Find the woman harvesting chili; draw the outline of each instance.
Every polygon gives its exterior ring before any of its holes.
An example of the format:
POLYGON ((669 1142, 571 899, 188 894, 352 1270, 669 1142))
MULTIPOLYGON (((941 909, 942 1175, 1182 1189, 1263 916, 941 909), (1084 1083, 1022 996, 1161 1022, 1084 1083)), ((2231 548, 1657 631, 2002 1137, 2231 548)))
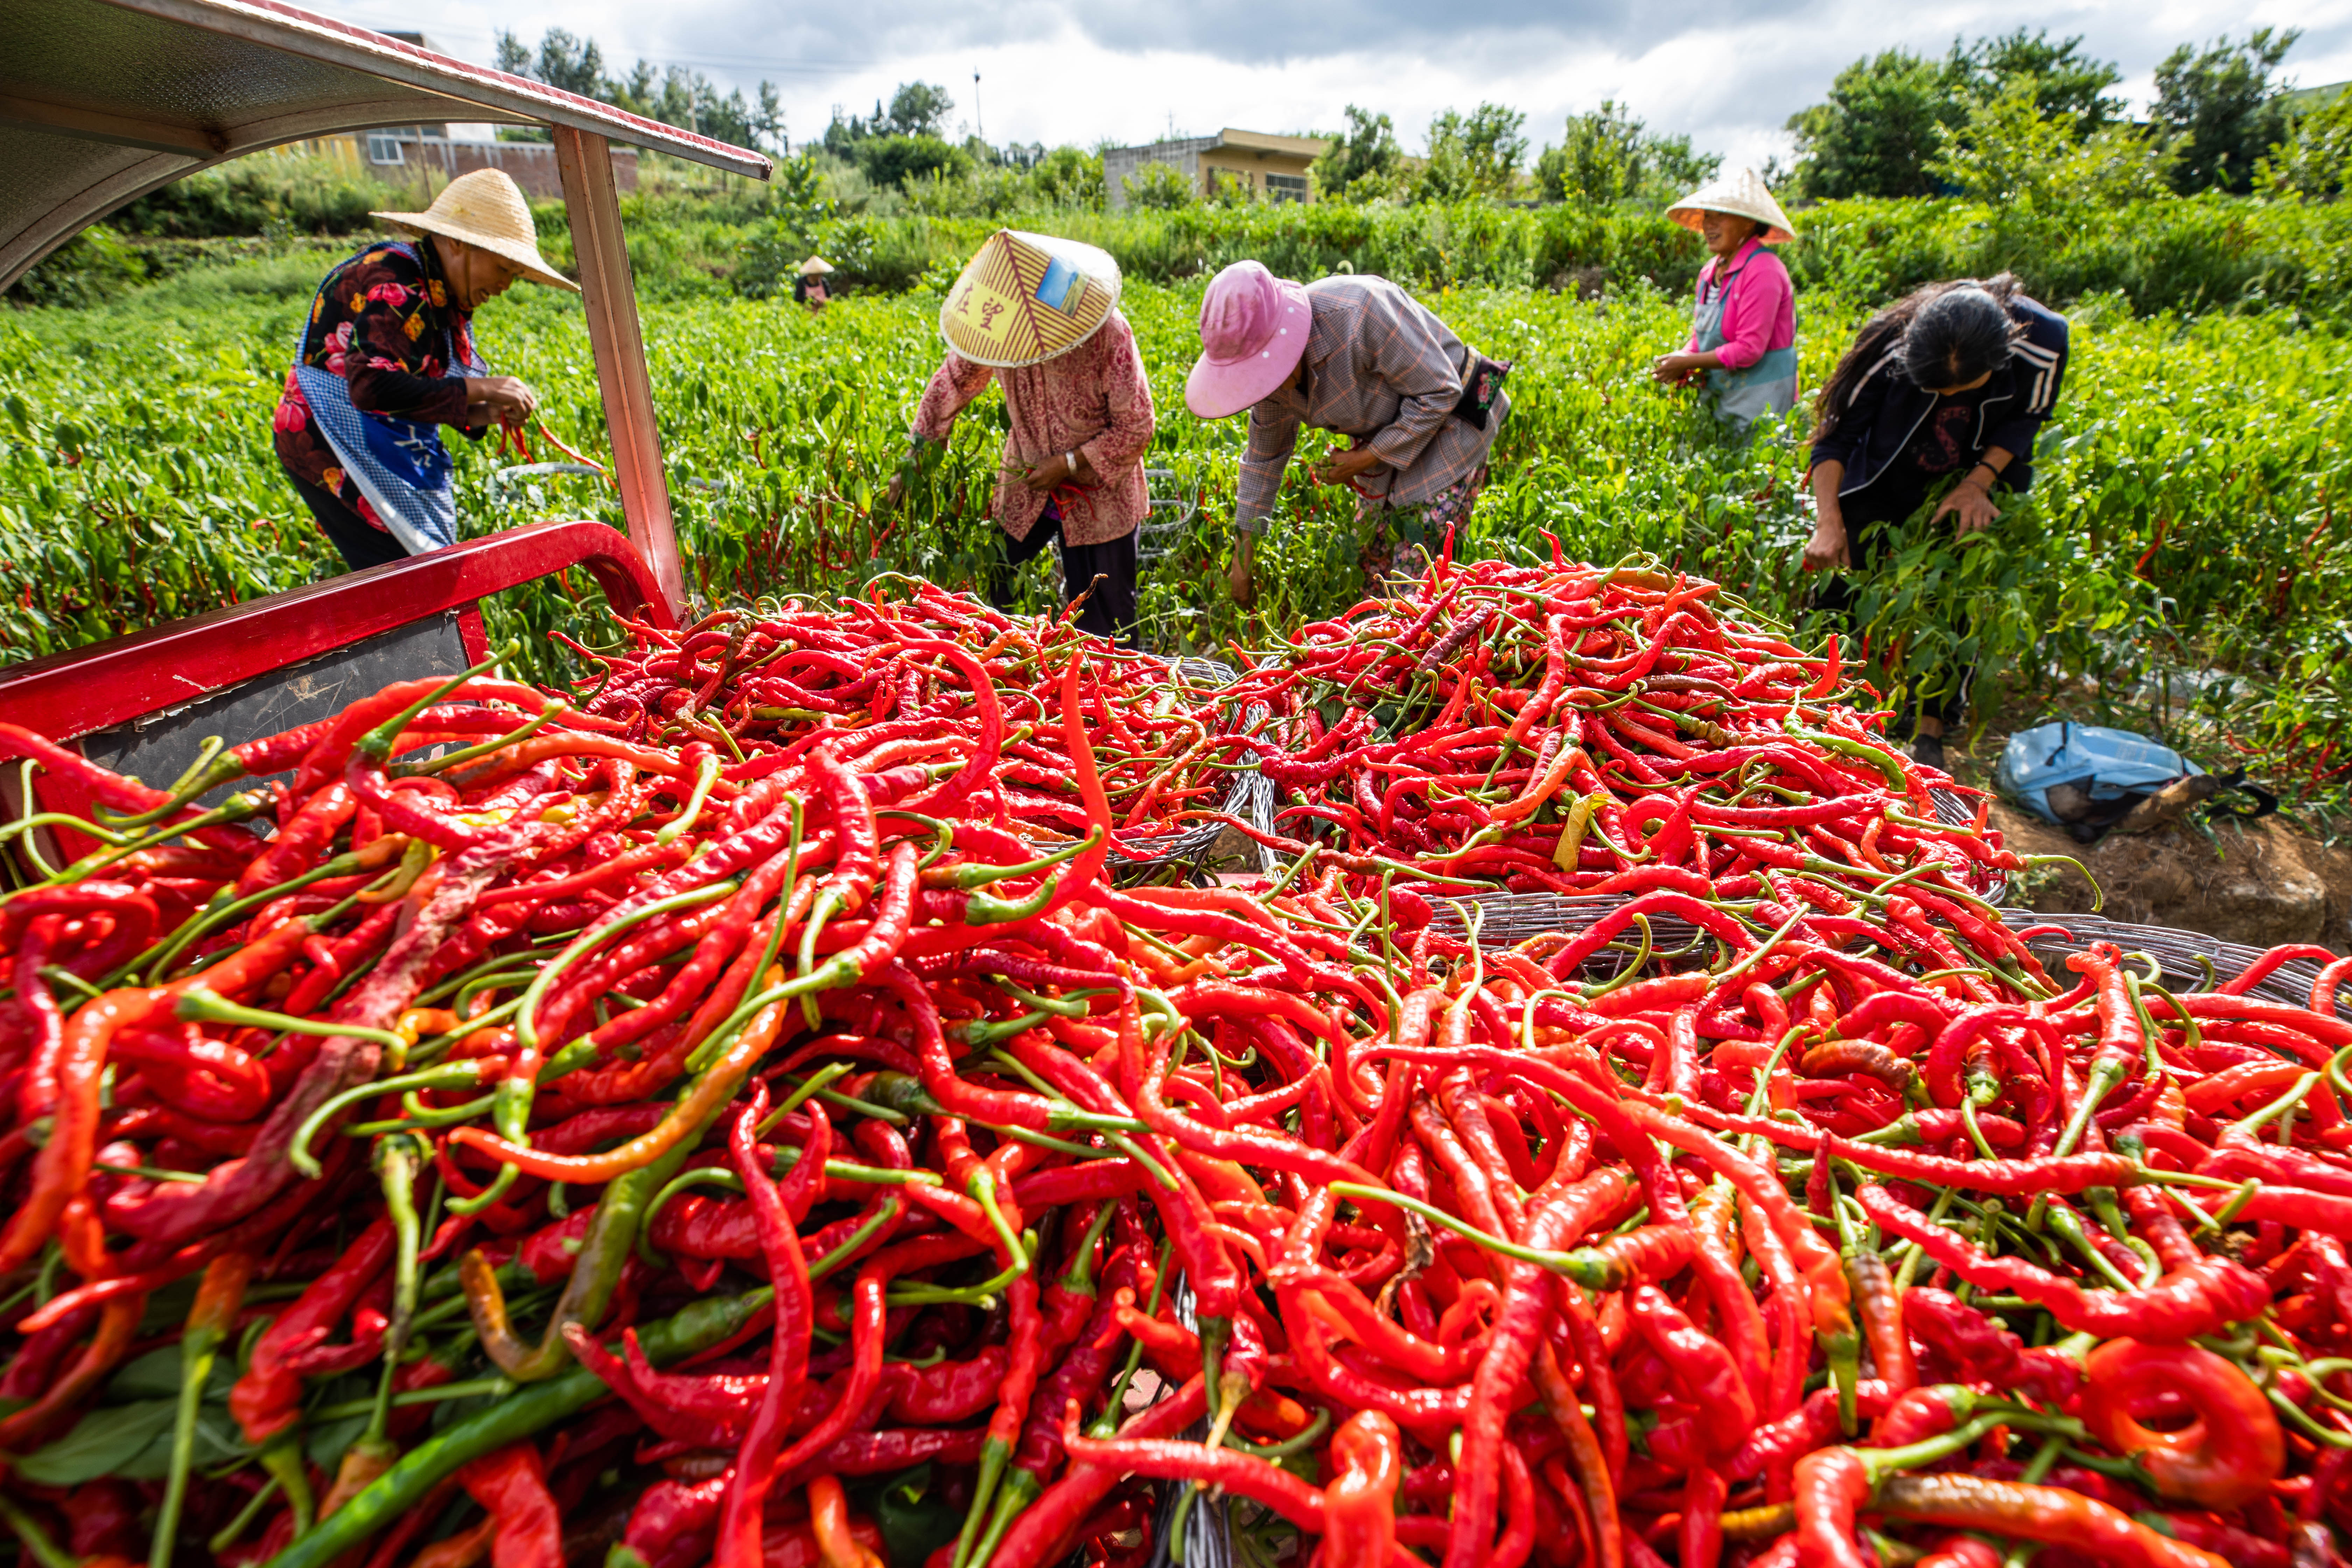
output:
POLYGON ((537 394, 518 377, 491 375, 474 348, 473 312, 521 279, 575 292, 578 287, 539 256, 530 208, 509 174, 479 169, 451 181, 424 213, 372 213, 418 237, 374 243, 331 272, 319 289, 273 420, 278 458, 305 505, 352 571, 454 544, 457 536, 451 459, 438 432, 446 425, 478 441, 493 423, 517 426, 537 409, 537 394))
MULTIPOLYGON (((1931 524, 1949 514, 1960 538, 1989 526, 2001 515, 1991 496, 1996 486, 2021 494, 2031 486, 2033 442, 2059 397, 2068 358, 2066 320, 2024 295, 2013 275, 1929 284, 1878 313, 1863 329, 1816 400, 1816 428, 1809 462, 1818 517, 1801 562, 1808 572, 1869 572, 1885 549, 1885 529, 1913 517, 1937 486, 1958 476, 1929 515, 1931 524)), ((1973 668, 1964 661, 1944 660, 1907 673, 1917 761, 1941 767, 1944 735, 1966 715, 1973 668)), ((1848 624, 1861 594, 1853 580, 1839 575, 1822 582, 1813 596, 1816 610, 1848 624)))
POLYGON ((1254 540, 1271 514, 1301 426, 1330 429, 1349 437, 1349 447, 1312 467, 1318 483, 1348 485, 1360 495, 1360 515, 1375 524, 1363 561, 1368 592, 1381 593, 1391 574, 1416 576, 1473 509, 1486 478, 1486 457, 1510 405, 1502 384, 1510 366, 1475 354, 1436 315, 1395 284, 1379 277, 1333 276, 1306 286, 1276 279, 1258 261, 1242 261, 1224 268, 1211 284, 1201 306, 1202 353, 1188 377, 1185 398, 1193 414, 1212 419, 1249 412, 1248 447, 1242 463, 1234 517, 1237 538, 1228 584, 1237 604, 1250 599, 1254 540))
MULTIPOLYGON (((947 441, 960 414, 994 381, 1003 385, 1010 425, 994 502, 994 516, 1006 539, 989 592, 1001 605, 1011 597, 1013 572, 1051 544, 1058 545, 1065 602, 1083 601, 1076 625, 1097 635, 1132 645, 1137 623, 1137 533, 1150 506, 1140 459, 1151 438, 1155 408, 1132 330, 1116 309, 1121 279, 1115 260, 1098 248, 1055 237, 1003 230, 984 244, 950 290, 940 318, 949 353, 925 390, 912 426, 915 444, 947 441)), ((895 479, 887 498, 894 506, 904 491, 895 479)))
POLYGON ((1652 371, 1661 384, 1685 384, 1703 375, 1717 416, 1743 430, 1764 413, 1785 414, 1795 405, 1798 384, 1794 291, 1787 269, 1767 246, 1791 241, 1795 234, 1785 215, 1752 168, 1707 184, 1668 209, 1667 217, 1701 233, 1710 255, 1697 283, 1692 335, 1682 351, 1660 357, 1652 371))

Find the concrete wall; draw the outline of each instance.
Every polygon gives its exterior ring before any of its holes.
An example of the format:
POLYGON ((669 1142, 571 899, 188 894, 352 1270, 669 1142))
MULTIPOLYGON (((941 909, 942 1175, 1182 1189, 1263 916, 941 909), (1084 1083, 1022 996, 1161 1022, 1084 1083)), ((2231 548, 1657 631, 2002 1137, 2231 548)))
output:
MULTIPOLYGON (((404 132, 396 135, 403 159, 399 163, 379 163, 371 154, 369 133, 361 133, 317 139, 289 148, 326 157, 356 174, 362 174, 391 185, 436 191, 457 175, 483 168, 503 168, 530 198, 560 199, 562 194, 555 150, 552 143, 446 139, 404 132)), ((616 185, 624 195, 634 191, 638 184, 639 158, 635 148, 616 145, 610 149, 616 185)), ((375 140, 381 143, 387 132, 375 132, 375 140)))
POLYGON ((1202 155, 1217 147, 1218 137, 1203 137, 1108 150, 1104 155, 1108 204, 1114 210, 1123 210, 1128 205, 1127 180, 1139 174, 1150 163, 1171 163, 1197 192, 1200 188, 1202 155))

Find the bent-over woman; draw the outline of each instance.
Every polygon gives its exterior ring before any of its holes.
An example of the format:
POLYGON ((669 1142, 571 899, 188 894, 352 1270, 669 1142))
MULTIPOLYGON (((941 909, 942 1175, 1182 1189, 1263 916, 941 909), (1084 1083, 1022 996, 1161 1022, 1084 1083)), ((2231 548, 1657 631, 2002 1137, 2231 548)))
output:
MULTIPOLYGON (((2059 397, 2068 354, 2066 320, 2022 293, 2013 275, 1928 284, 1878 313, 1863 328, 1819 396, 1810 468, 1818 516, 1801 563, 1806 571, 1867 574, 1880 556, 1884 526, 1906 521, 1923 507, 1937 486, 1950 483, 1928 521, 1950 515, 1959 537, 1984 529, 1999 518, 1995 489, 2021 493, 2031 486, 2033 442, 2059 397)), ((1941 768, 1944 734, 1965 717, 1974 669, 1963 662, 1909 671, 1916 760, 1941 768)), ((1859 594, 1852 576, 1832 576, 1817 586, 1814 608, 1845 622, 1859 594)))
POLYGON ((1275 278, 1261 263, 1244 260, 1227 267, 1211 282, 1201 310, 1202 353, 1187 379, 1187 405, 1204 419, 1250 412, 1248 444, 1238 480, 1234 521, 1238 536, 1228 584, 1237 604, 1250 599, 1255 537, 1270 517, 1302 426, 1335 431, 1349 437, 1349 447, 1310 468, 1316 483, 1350 485, 1375 529, 1363 558, 1368 593, 1394 573, 1418 574, 1452 529, 1468 518, 1487 476, 1487 457, 1510 405, 1501 386, 1511 366, 1475 354, 1441 319, 1395 284, 1375 276, 1333 276, 1305 286, 1275 278))
POLYGON ((445 425, 478 440, 494 424, 520 425, 535 412, 538 395, 520 378, 491 375, 474 349, 473 312, 521 279, 576 292, 578 287, 540 257, 530 207, 509 174, 480 169, 451 181, 424 213, 372 213, 417 237, 373 242, 330 273, 316 296, 273 420, 276 454, 301 500, 352 571, 452 545, 457 539, 452 459, 439 434, 445 425))
MULTIPOLYGON (((1154 406, 1132 331, 1116 307, 1121 280, 1115 260, 1097 247, 1046 236, 1003 230, 986 241, 949 292, 940 321, 950 350, 924 392, 912 426, 915 443, 947 441, 958 415, 995 381, 1003 388, 1009 426, 995 497, 994 518, 1007 538, 989 590, 1001 608, 1011 596, 1013 570, 1053 543, 1058 545, 1065 602, 1085 598, 1076 623, 1081 629, 1131 645, 1137 629, 1138 531, 1150 509, 1141 459, 1153 434, 1154 406)), ((902 480, 893 480, 888 500, 894 507, 903 493, 902 480)))

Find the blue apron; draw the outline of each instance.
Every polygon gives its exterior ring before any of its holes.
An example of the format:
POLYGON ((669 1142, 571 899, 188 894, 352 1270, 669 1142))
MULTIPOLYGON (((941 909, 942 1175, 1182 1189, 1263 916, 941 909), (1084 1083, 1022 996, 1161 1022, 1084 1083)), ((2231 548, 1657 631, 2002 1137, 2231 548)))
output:
MULTIPOLYGON (((1754 364, 1741 370, 1712 369, 1706 373, 1718 417, 1745 427, 1764 412, 1785 414, 1795 405, 1800 368, 1794 344, 1765 352, 1754 364)), ((1747 263, 1727 275, 1717 275, 1709 295, 1703 296, 1694 309, 1694 334, 1697 353, 1710 353, 1723 345, 1722 321, 1728 286, 1747 263)))
MULTIPOLYGON (((298 338, 294 374, 323 437, 373 511, 410 555, 454 545, 457 536, 453 479, 454 463, 436 425, 407 421, 356 408, 346 378, 304 362, 309 322, 315 318, 327 284, 323 281, 298 338)), ((488 375, 488 366, 477 356, 461 362, 455 331, 445 333, 445 358, 451 379, 488 375)), ((395 241, 370 245, 368 251, 393 250, 425 265, 416 245, 395 241)))

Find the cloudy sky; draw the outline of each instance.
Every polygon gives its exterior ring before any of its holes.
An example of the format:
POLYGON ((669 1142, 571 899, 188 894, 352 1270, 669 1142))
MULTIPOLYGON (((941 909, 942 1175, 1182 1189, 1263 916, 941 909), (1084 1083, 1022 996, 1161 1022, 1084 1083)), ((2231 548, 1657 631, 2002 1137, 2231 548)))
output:
MULTIPOLYGON (((690 66, 727 84, 778 83, 793 139, 821 134, 836 104, 858 113, 909 79, 943 83, 956 100, 956 118, 996 142, 1137 142, 1234 127, 1278 132, 1337 127, 1349 102, 1391 114, 1408 150, 1417 150, 1433 113, 1492 99, 1524 110, 1536 144, 1556 140, 1564 117, 1612 96, 1657 130, 1690 132, 1699 146, 1752 163, 1789 150, 1781 124, 1858 55, 1897 45, 1940 53, 1953 39, 2025 26, 2084 36, 2089 50, 2121 66, 2126 95, 2144 102, 2156 64, 2177 44, 2267 25, 2305 31, 2286 67, 2303 86, 2352 79, 2352 0, 2108 0, 2102 4, 2028 4, 2007 0, 1919 6, 1879 0, 1379 0, 1349 7, 1300 0, 851 0, 787 5, 773 0, 512 0, 495 14, 529 41, 551 25, 593 36, 614 65, 637 58, 690 66)), ((494 49, 490 8, 457 0, 310 0, 321 9, 360 25, 424 30, 444 52, 488 62, 494 49)))

